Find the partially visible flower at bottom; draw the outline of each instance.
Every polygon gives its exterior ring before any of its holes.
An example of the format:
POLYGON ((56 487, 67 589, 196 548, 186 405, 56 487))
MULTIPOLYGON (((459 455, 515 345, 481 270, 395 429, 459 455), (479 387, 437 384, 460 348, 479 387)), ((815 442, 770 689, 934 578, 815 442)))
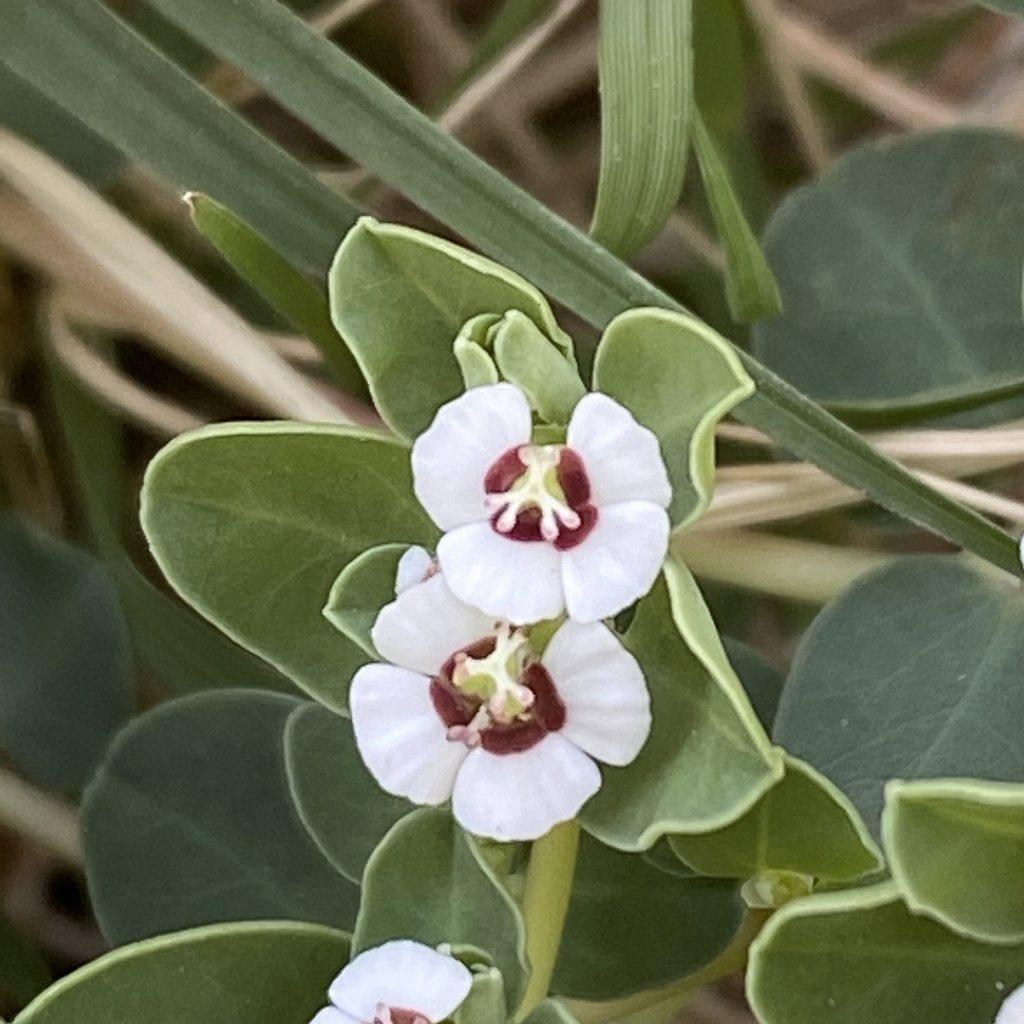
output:
POLYGON ((472 983, 472 975, 468 968, 453 957, 411 940, 395 940, 365 951, 353 959, 332 982, 329 989, 330 1006, 320 1010, 309 1024, 438 1024, 452 1015, 468 996, 472 983))
POLYGON ((451 798, 454 816, 466 830, 486 838, 508 841, 537 839, 560 822, 572 819, 601 786, 601 775, 593 759, 619 766, 632 763, 646 741, 651 725, 650 702, 642 670, 609 628, 600 623, 564 622, 537 658, 526 630, 492 617, 456 598, 440 573, 405 590, 379 613, 371 635, 379 654, 392 663, 363 666, 353 678, 349 701, 357 747, 366 765, 384 790, 422 804, 437 805, 451 798))
POLYGON ((1003 1003, 998 1013, 994 1024, 1024 1024, 1024 984, 1014 990, 1003 1003))

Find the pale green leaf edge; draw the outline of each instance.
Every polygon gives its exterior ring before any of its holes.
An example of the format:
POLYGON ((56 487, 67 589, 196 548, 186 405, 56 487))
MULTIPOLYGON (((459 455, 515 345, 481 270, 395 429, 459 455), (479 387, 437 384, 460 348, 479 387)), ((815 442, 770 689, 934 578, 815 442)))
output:
POLYGON ((1024 784, 953 778, 949 779, 892 780, 885 786, 885 802, 882 814, 882 838, 889 861, 892 879, 901 897, 911 911, 937 921, 954 932, 972 940, 1002 945, 1014 945, 1024 941, 1024 929, 1015 934, 999 933, 966 926, 958 919, 919 894, 912 866, 904 859, 899 841, 898 815, 901 805, 919 799, 934 799, 972 801, 985 806, 1024 809, 1024 784))
POLYGON ((290 921, 255 921, 213 924, 170 934, 158 936, 112 950, 54 983, 29 1004, 15 1019, 14 1024, 29 1024, 36 1013, 47 1008, 47 1004, 86 981, 119 964, 150 953, 229 935, 275 932, 283 936, 294 935, 318 935, 327 938, 349 938, 348 934, 323 925, 290 921))

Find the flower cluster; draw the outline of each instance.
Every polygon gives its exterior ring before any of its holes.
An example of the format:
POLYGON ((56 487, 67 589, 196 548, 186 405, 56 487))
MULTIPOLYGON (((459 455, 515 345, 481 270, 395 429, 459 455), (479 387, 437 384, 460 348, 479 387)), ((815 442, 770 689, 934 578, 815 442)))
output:
POLYGON ((505 841, 538 839, 560 822, 572 819, 601 786, 597 761, 620 766, 632 763, 646 741, 652 720, 642 669, 603 620, 623 610, 651 589, 668 551, 670 486, 656 437, 613 399, 593 392, 579 401, 564 432, 536 437, 530 403, 516 386, 502 383, 474 388, 443 407, 412 449, 415 494, 443 533, 434 559, 422 549, 410 549, 399 566, 396 600, 380 611, 371 634, 383 663, 364 666, 355 676, 349 697, 353 726, 360 755, 383 789, 421 804, 452 802, 454 816, 470 833, 505 841))

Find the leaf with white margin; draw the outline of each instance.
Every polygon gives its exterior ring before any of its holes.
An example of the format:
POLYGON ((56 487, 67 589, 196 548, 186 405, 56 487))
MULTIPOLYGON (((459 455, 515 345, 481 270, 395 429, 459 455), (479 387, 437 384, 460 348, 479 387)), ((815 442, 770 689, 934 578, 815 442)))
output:
POLYGON ((891 865, 893 879, 911 910, 934 918, 965 936, 993 943, 1024 943, 1024 784, 988 782, 968 779, 941 779, 910 782, 891 781, 885 789, 886 802, 882 820, 883 838, 891 865))
POLYGON ((284 736, 285 760, 292 797, 302 822, 324 855, 344 876, 359 885, 367 861, 381 839, 395 823, 414 809, 409 801, 385 793, 367 769, 357 749, 350 722, 318 704, 304 703, 293 711, 286 724, 284 736))
POLYGON ((697 585, 684 567, 670 558, 654 590, 639 605, 624 643, 641 665, 651 694, 653 723, 650 737, 634 763, 622 768, 602 766, 603 786, 581 811, 580 821, 584 828, 609 845, 628 852, 648 849, 663 835, 682 832, 697 833, 721 829, 744 815, 784 774, 782 752, 771 745, 729 663, 697 585))
POLYGON ((381 660, 372 641, 371 632, 380 610, 395 599, 398 567, 401 558, 410 546, 406 544, 387 544, 375 547, 361 553, 343 569, 331 589, 323 614, 341 633, 358 646, 372 659, 381 660))
POLYGON ((895 885, 887 883, 867 888, 811 896, 791 902, 776 912, 751 946, 747 980, 747 996, 760 1024, 946 1024, 991 1024, 1003 999, 1024 980, 1024 945, 1000 946, 978 943, 952 933, 934 921, 913 915, 899 899, 895 885))
POLYGON ((518 1006, 528 971, 525 948, 525 928, 521 913, 487 863, 473 839, 460 829, 447 811, 424 808, 410 814, 391 828, 369 859, 363 877, 363 896, 353 938, 354 953, 394 938, 411 938, 426 944, 459 943, 475 946, 490 956, 502 975, 508 1007, 518 1006))
POLYGON ((151 939, 110 952, 49 987, 17 1017, 14 1024, 245 1024, 306 1024, 327 1001, 327 987, 349 958, 349 938, 346 934, 322 926, 289 922, 254 922, 215 925, 151 939))
POLYGON ((822 775, 797 758, 786 756, 786 775, 748 814, 720 831, 698 835, 676 835, 668 839, 674 851, 686 864, 703 874, 716 877, 751 878, 763 872, 780 871, 809 875, 824 882, 848 882, 882 869, 883 856, 848 798, 822 775))
POLYGON ((338 572, 368 547, 398 540, 432 547, 438 534, 413 495, 408 449, 387 436, 341 427, 286 423, 246 423, 210 426, 180 436, 159 452, 147 470, 142 497, 142 524, 158 564, 178 594, 233 639, 277 667, 318 700, 339 711, 345 708, 348 683, 356 668, 368 661, 366 655, 323 618, 322 611, 338 572))
POLYGON ((387 424, 400 435, 410 440, 426 429, 438 407, 462 393, 463 381, 452 347, 466 322, 481 314, 518 310, 525 314, 566 358, 573 362, 571 340, 558 326, 552 311, 540 291, 513 272, 473 252, 425 232, 362 217, 345 237, 329 273, 329 291, 334 324, 347 342, 368 381, 377 408, 387 424))
POLYGON ((639 422, 653 431, 659 440, 673 490, 670 514, 674 528, 680 529, 698 517, 711 501, 715 476, 715 427, 722 417, 754 392, 754 384, 731 345, 707 325, 688 315, 655 309, 632 309, 616 317, 606 328, 596 353, 594 368, 594 389, 606 393, 630 410, 639 422))

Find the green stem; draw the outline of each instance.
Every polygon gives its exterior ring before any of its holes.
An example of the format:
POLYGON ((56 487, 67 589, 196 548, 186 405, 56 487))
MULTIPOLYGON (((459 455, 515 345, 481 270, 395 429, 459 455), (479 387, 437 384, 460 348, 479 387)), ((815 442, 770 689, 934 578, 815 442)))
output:
POLYGON ((575 821, 561 823, 533 844, 527 874, 523 908, 526 931, 526 947, 532 970, 526 992, 514 1019, 518 1022, 523 1020, 548 994, 560 945, 570 899, 579 841, 579 828, 575 821))

